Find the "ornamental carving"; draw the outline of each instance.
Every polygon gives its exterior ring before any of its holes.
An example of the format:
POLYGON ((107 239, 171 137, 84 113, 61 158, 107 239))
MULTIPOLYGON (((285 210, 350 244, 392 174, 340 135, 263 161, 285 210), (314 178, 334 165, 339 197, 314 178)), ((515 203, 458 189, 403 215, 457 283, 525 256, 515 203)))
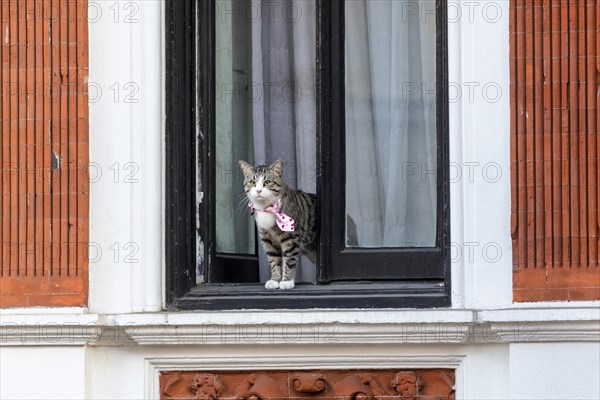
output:
POLYGON ((165 372, 160 375, 161 399, 243 400, 319 399, 356 400, 455 400, 454 383, 454 371, 446 369, 431 370, 373 370, 351 371, 330 370, 324 371, 255 371, 243 372, 187 371, 165 372))
POLYGON ((174 387, 179 383, 180 383, 182 379, 179 373, 173 373, 166 375, 165 379, 161 379, 161 398, 165 398, 169 399, 172 398, 173 393, 171 392, 174 387))
POLYGON ((420 378, 419 374, 417 372, 409 371, 402 371, 397 374, 390 383, 391 387, 395 389, 395 392, 399 394, 402 399, 409 400, 415 400, 424 387, 424 384, 420 378))
POLYGON ((326 387, 326 377, 324 374, 314 373, 300 373, 292 376, 292 382, 294 390, 301 393, 315 393, 322 392, 326 387))
POLYGON ((333 386, 332 391, 334 393, 342 399, 355 400, 375 400, 371 388, 363 377, 357 374, 348 376, 333 386))
POLYGON ((252 374, 244 380, 244 382, 236 389, 235 400, 258 400, 281 399, 287 398, 288 392, 287 388, 279 381, 266 374, 252 374))
POLYGON ((454 373, 451 373, 447 371, 441 371, 439 374, 440 379, 448 385, 449 391, 448 400, 455 400, 455 382, 454 373))
POLYGON ((194 395, 193 399, 208 400, 215 400, 219 399, 222 391, 222 385, 219 378, 216 375, 200 373, 193 376, 190 384, 188 388, 189 392, 194 395))

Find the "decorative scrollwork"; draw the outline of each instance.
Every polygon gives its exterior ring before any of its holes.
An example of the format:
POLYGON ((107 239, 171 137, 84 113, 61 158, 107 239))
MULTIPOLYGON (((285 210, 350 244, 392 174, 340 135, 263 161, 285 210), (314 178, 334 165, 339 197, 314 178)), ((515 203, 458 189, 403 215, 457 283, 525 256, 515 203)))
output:
POLYGON ((289 395, 287 388, 280 382, 265 374, 251 374, 236 390, 236 394, 235 398, 239 400, 264 400, 273 398, 276 399, 285 399, 289 395))
POLYGON ((170 398, 172 395, 171 391, 174 387, 176 384, 180 382, 182 378, 181 377, 178 373, 173 373, 168 376, 168 378, 163 387, 162 394, 170 398))
POLYGON ((449 389, 449 393, 447 399, 450 400, 455 400, 456 395, 455 394, 455 381, 454 374, 452 374, 446 371, 443 371, 439 373, 439 375, 440 379, 448 385, 449 389))
POLYGON ((339 396, 344 399, 359 400, 374 400, 375 398, 368 382, 363 376, 357 375, 351 375, 336 383, 333 387, 333 392, 334 396, 339 396))
POLYGON ((379 396, 387 397, 389 394, 383 387, 375 377, 374 375, 361 375, 363 382, 369 386, 375 398, 379 398, 379 396))
POLYGON ((322 391, 327 387, 326 378, 324 374, 312 373, 303 373, 299 374, 292 375, 292 383, 295 390, 302 393, 317 393, 322 391))

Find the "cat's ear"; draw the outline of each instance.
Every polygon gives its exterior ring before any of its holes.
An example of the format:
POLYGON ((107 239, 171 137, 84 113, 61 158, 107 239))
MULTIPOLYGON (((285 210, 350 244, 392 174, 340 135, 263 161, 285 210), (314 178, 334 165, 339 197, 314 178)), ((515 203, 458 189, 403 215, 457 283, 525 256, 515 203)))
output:
POLYGON ((268 168, 271 169, 277 176, 282 177, 283 175, 283 169, 284 163, 281 159, 276 161, 268 168))
POLYGON ((249 176, 253 174, 254 168, 253 166, 245 161, 241 160, 238 161, 238 162, 242 171, 245 176, 249 176))

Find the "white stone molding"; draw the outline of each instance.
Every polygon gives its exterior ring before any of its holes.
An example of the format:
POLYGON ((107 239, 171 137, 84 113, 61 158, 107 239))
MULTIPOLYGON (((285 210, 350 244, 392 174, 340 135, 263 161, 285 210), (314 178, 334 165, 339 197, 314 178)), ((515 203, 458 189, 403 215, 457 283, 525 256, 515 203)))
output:
POLYGON ((490 332, 498 336, 498 341, 503 343, 530 342, 600 342, 600 307, 594 306, 575 308, 567 308, 563 306, 555 308, 517 308, 502 310, 479 311, 477 322, 490 325, 490 332))
POLYGON ((313 344, 347 344, 370 343, 378 344, 395 343, 465 343, 469 335, 469 324, 472 320, 472 313, 468 311, 447 310, 425 311, 357 310, 352 312, 344 311, 324 311, 309 310, 305 311, 278 311, 265 313, 260 311, 148 314, 122 315, 117 318, 117 322, 122 326, 134 342, 141 344, 313 344))
POLYGON ((247 311, 125 314, 111 315, 76 313, 42 313, 43 309, 38 309, 38 314, 32 312, 22 313, 6 310, 0 311, 0 345, 90 345, 94 346, 125 345, 299 345, 430 344, 482 344, 560 342, 600 342, 600 310, 596 306, 583 308, 525 309, 520 308, 484 311, 456 310, 349 310, 247 311))
POLYGON ((169 345, 266 344, 470 344, 600 341, 600 316, 593 307, 580 309, 502 310, 481 312, 448 310, 416 311, 376 311, 358 310, 351 312, 344 311, 294 312, 285 311, 270 313, 250 312, 157 314, 121 316, 117 319, 133 342, 145 345, 169 345))
POLYGON ((102 334, 102 329, 99 323, 97 314, 66 314, 62 313, 50 314, 13 314, 1 309, 0 314, 0 346, 71 346, 80 346, 97 342, 102 334))
POLYGON ((546 342, 600 342, 600 321, 574 321, 544 322, 537 321, 522 323, 524 322, 513 323, 515 322, 494 323, 490 324, 490 331, 498 337, 498 342, 505 343, 523 343, 546 342))

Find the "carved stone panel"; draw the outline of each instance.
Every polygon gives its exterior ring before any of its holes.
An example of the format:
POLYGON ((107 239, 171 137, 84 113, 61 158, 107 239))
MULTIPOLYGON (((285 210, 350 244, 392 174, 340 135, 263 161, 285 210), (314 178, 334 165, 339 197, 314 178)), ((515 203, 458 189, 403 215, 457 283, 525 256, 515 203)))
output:
POLYGON ((214 371, 185 371, 165 372, 160 375, 160 387, 161 399, 243 400, 319 399, 352 400, 455 400, 454 385, 455 374, 453 370, 443 369, 422 369, 420 370, 380 370, 336 371, 332 370, 320 371, 250 371, 246 372, 214 371))

